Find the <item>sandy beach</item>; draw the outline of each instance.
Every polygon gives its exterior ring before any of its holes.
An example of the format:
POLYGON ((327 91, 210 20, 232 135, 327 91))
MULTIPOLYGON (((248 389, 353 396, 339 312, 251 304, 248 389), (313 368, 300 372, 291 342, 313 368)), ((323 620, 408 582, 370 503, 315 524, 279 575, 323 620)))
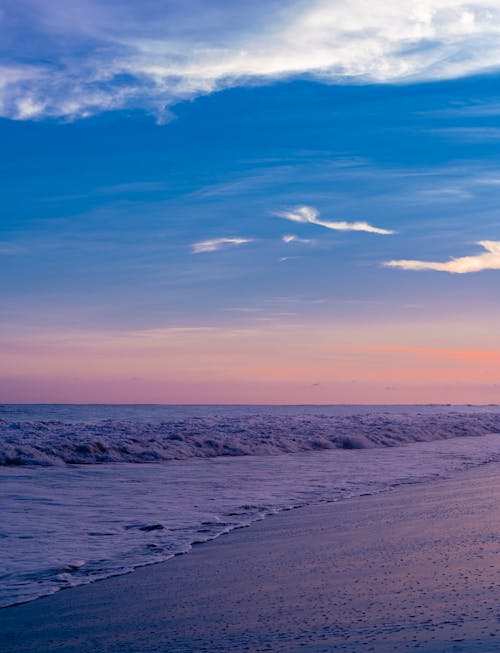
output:
POLYGON ((421 651, 427 653, 490 652, 500 650, 500 491, 498 463, 459 473, 450 479, 403 486, 380 494, 283 512, 246 528, 193 548, 192 552, 162 564, 146 567, 127 575, 60 592, 55 595, 0 611, 0 632, 3 652, 161 652, 168 653, 244 651, 341 651, 360 652, 421 651))

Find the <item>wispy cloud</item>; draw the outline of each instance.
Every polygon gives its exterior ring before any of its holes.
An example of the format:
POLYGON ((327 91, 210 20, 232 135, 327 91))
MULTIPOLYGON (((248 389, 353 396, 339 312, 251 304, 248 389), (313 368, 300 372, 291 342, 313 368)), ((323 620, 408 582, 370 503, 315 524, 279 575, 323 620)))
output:
POLYGON ((484 270, 500 270, 500 241, 480 241, 479 244, 485 251, 477 255, 454 258, 446 262, 435 262, 416 260, 394 260, 382 264, 386 267, 390 267, 416 271, 425 270, 430 270, 461 274, 477 272, 484 270))
POLYGON ((413 199, 415 201, 432 204, 440 202, 449 203, 453 203, 460 202, 471 199, 473 196, 470 192, 462 187, 451 186, 449 187, 441 187, 424 189, 415 193, 413 199))
POLYGON ((252 313, 261 312, 262 310, 261 308, 253 307, 230 307, 223 310, 230 312, 243 313, 252 313))
POLYGON ((122 107, 140 107, 164 117, 175 102, 235 86, 286 78, 309 77, 328 83, 362 81, 376 83, 453 78, 500 69, 500 0, 428 0, 417 4, 392 0, 377 4, 367 0, 322 0, 278 2, 233 0, 232 4, 222 0, 208 2, 163 0, 147 4, 147 11, 134 0, 113 3, 96 0, 69 3, 65 0, 19 0, 4 7, 0 38, 8 51, 17 53, 17 60, 8 59, 0 85, 0 115, 18 119, 39 119, 49 116, 80 117, 122 107))
POLYGON ((299 237, 295 235, 287 234, 289 235, 285 235, 282 237, 282 241, 286 244, 294 243, 303 244, 311 244, 315 242, 314 240, 310 239, 304 239, 299 237))
POLYGON ((475 179, 474 180, 475 183, 490 186, 500 186, 500 177, 486 176, 482 176, 484 177, 479 177, 475 179))
POLYGON ((212 239, 193 243, 191 246, 192 252, 196 254, 200 253, 213 252, 221 249, 227 247, 240 245, 252 242, 252 239, 242 238, 221 237, 221 238, 212 239))
POLYGON ((433 129, 432 133, 438 134, 447 138, 467 143, 498 142, 500 139, 500 128, 496 127, 444 127, 446 128, 433 129))
POLYGON ((5 242, 5 243, 0 242, 0 255, 12 255, 23 254, 27 252, 28 250, 26 246, 19 245, 15 243, 9 243, 5 242))
POLYGON ((309 206, 299 206, 290 210, 274 212, 273 215, 295 222, 302 223, 308 223, 317 225, 331 230, 340 231, 360 231, 386 235, 394 234, 394 231, 376 227, 364 221, 349 222, 345 221, 330 221, 319 219, 319 211, 313 207, 309 206))
POLYGON ((436 109, 424 112, 424 115, 428 115, 445 118, 456 117, 483 117, 496 116, 500 115, 500 102, 488 100, 489 101, 480 101, 476 99, 471 101, 468 104, 464 103, 442 109, 436 109))

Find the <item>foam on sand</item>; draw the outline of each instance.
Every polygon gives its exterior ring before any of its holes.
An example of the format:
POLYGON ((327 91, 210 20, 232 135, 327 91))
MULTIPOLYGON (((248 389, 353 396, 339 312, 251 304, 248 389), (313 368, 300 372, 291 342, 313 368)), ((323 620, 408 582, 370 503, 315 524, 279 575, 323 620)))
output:
MULTIPOLYGON (((28 604, 0 611, 0 631, 5 649, 19 653, 102 651, 128 653, 207 651, 230 653, 237 651, 271 651, 277 653, 334 651, 348 653, 387 653, 417 651, 424 653, 492 653, 500 650, 498 615, 500 492, 497 464, 465 471, 446 481, 401 487, 392 492, 284 512, 211 545, 199 547, 190 555, 91 585, 28 604)), ((352 452, 326 452, 326 456, 390 456, 418 448, 462 446, 464 438, 446 442, 412 445, 406 448, 352 452)), ((229 461, 240 465, 248 459, 229 461)))

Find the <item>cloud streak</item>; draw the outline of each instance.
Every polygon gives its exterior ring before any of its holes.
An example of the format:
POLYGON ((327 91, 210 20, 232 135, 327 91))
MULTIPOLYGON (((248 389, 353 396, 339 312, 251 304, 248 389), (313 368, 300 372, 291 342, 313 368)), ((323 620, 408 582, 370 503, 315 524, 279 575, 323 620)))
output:
POLYGON ((336 231, 357 231, 373 233, 383 235, 392 235, 395 231, 380 228, 363 221, 350 222, 344 221, 330 221, 319 219, 319 211, 313 207, 309 206, 299 206, 290 210, 274 212, 273 215, 298 223, 307 223, 312 224, 336 231))
POLYGON ((147 0, 140 5, 134 0, 112 3, 89 0, 69 3, 65 0, 18 0, 5 6, 0 22, 0 42, 5 52, 0 77, 0 115, 17 119, 39 119, 51 116, 75 118, 119 108, 141 108, 164 117, 174 103, 235 86, 304 77, 327 83, 378 83, 448 79, 500 69, 500 0, 427 0, 418 4, 393 0, 375 4, 369 0, 312 0, 306 4, 300 0, 211 1, 147 0))
POLYGON ((311 239, 304 239, 299 237, 295 235, 287 234, 282 237, 282 242, 286 244, 296 243, 301 244, 311 244, 315 242, 311 239))
POLYGON ((459 274, 463 274, 488 270, 500 270, 500 241, 480 241, 478 244, 486 251, 477 255, 454 258, 446 262, 435 262, 416 260, 395 260, 389 261, 383 264, 385 267, 389 267, 415 271, 430 270, 459 274))
POLYGON ((192 251, 194 254, 213 252, 227 247, 236 246, 252 242, 252 239, 242 238, 221 237, 219 238, 196 242, 191 245, 192 251))

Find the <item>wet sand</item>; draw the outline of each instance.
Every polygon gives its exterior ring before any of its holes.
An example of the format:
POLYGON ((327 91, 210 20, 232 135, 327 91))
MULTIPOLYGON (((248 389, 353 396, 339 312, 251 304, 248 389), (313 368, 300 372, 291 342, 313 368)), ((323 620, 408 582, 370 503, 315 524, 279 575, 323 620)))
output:
POLYGON ((122 576, 62 592, 31 603, 0 610, 0 649, 6 653, 78 652, 167 653, 246 651, 313 652, 348 651, 353 653, 411 651, 430 653, 488 653, 500 650, 500 464, 491 464, 463 472, 451 479, 401 487, 381 494, 284 512, 206 544, 197 546, 187 555, 122 576))

